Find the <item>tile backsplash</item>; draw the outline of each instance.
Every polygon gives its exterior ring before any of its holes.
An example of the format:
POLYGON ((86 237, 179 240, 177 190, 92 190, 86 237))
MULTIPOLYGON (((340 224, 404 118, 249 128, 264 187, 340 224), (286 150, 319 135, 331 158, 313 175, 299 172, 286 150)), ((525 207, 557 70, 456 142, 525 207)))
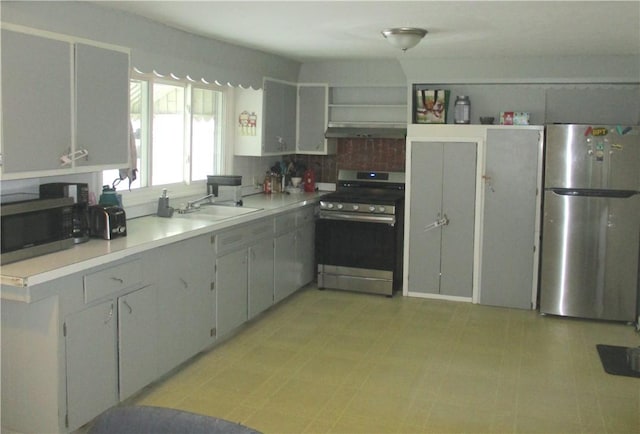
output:
POLYGON ((352 139, 343 138, 338 140, 336 154, 327 156, 305 155, 296 155, 296 160, 304 164, 308 167, 313 167, 316 173, 316 180, 320 182, 335 183, 337 179, 338 169, 394 171, 405 171, 406 143, 404 139, 366 139, 362 138, 352 139))

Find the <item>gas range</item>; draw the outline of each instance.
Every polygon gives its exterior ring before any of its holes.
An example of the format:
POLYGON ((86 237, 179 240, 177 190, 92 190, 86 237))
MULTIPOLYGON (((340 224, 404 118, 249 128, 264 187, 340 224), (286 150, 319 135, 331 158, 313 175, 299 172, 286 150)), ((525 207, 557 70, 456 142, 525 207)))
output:
POLYGON ((396 172, 366 171, 340 170, 338 179, 337 190, 322 198, 320 202, 320 218, 366 219, 363 221, 371 221, 368 217, 387 216, 394 216, 397 212, 397 208, 404 199, 404 172, 396 172))
POLYGON ((319 219, 316 224, 316 255, 318 263, 318 287, 364 292, 390 296, 402 286, 403 234, 405 176, 404 172, 359 171, 341 170, 338 177, 337 191, 323 197, 320 202, 319 219))

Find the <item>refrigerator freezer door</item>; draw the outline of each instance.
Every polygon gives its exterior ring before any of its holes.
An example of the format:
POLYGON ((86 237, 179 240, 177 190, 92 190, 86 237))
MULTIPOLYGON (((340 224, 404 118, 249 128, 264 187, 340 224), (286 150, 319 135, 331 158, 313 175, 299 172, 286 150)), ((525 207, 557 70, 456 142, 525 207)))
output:
POLYGON ((635 321, 637 300, 640 235, 640 194, 625 199, 608 197, 560 195, 552 191, 545 191, 540 290, 540 309, 542 313, 586 318, 628 321, 635 321))
POLYGON ((545 188, 603 189, 640 191, 640 127, 625 127, 577 125, 548 125, 546 129, 545 160, 545 188))

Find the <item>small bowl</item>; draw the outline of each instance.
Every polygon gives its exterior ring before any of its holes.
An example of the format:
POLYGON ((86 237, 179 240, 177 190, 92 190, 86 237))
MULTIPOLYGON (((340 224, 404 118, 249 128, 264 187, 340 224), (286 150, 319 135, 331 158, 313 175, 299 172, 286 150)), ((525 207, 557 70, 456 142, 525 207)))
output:
POLYGON ((486 125, 490 125, 494 123, 495 118, 493 117, 480 117, 480 123, 486 125))

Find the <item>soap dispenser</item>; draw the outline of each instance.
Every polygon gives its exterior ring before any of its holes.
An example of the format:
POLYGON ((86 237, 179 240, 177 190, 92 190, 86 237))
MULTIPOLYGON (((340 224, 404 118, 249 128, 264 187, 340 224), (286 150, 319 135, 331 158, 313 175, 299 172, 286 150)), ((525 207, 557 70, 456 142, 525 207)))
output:
POLYGON ((175 209, 169 206, 169 199, 167 195, 167 189, 162 189, 162 196, 158 200, 158 204, 157 215, 160 217, 171 217, 175 209))

